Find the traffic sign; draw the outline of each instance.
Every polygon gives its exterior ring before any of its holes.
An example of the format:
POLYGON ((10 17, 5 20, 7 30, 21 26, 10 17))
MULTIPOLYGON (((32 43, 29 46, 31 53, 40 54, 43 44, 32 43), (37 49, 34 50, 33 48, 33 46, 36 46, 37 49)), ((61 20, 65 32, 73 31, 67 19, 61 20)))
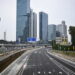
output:
POLYGON ((27 42, 36 42, 36 38, 32 37, 34 38, 27 38, 27 42))

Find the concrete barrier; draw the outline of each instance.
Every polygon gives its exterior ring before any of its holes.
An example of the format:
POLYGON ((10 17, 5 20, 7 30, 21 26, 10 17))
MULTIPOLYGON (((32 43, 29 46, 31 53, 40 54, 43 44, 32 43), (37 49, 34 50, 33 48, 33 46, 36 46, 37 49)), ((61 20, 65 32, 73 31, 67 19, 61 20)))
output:
POLYGON ((26 51, 24 49, 23 51, 15 52, 17 53, 13 54, 1 61, 0 62, 0 72, 1 72, 10 64, 16 59, 20 56, 26 51))
POLYGON ((25 52, 18 58, 5 69, 0 73, 2 75, 17 75, 19 73, 20 75, 21 71, 20 69, 24 66, 22 65, 26 65, 27 62, 30 56, 30 55, 33 51, 41 49, 42 48, 33 48, 35 49, 31 49, 25 52))

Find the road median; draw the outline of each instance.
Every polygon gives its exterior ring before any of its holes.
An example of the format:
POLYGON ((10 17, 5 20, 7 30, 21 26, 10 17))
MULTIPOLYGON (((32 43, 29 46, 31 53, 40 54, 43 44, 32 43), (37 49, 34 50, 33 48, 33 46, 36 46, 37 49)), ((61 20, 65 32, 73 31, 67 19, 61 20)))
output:
POLYGON ((27 50, 22 50, 17 52, 13 54, 12 54, 4 59, 0 61, 0 72, 1 72, 9 65, 20 56, 27 50))

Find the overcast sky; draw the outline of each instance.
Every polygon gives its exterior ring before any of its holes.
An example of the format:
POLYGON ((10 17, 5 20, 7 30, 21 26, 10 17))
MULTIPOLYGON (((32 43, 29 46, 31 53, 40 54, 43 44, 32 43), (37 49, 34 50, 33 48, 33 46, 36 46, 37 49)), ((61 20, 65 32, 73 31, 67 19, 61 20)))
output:
MULTIPOLYGON (((74 26, 75 24, 75 0, 31 0, 31 8, 38 14, 39 11, 42 11, 48 13, 49 17, 49 24, 60 24, 62 20, 65 20, 67 25, 69 26, 72 25, 74 26)), ((3 33, 6 32, 7 34, 7 40, 15 40, 16 30, 16 0, 0 0, 0 15, 1 19, 0 26, 0 39, 3 39, 3 33)))

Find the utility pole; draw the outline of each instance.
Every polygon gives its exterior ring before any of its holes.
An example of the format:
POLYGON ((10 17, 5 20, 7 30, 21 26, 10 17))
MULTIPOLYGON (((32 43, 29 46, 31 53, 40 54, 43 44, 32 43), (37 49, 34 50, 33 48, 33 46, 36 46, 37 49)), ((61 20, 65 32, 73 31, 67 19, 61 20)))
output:
POLYGON ((1 16, 0 18, 0 23, 1 21, 1 16))

